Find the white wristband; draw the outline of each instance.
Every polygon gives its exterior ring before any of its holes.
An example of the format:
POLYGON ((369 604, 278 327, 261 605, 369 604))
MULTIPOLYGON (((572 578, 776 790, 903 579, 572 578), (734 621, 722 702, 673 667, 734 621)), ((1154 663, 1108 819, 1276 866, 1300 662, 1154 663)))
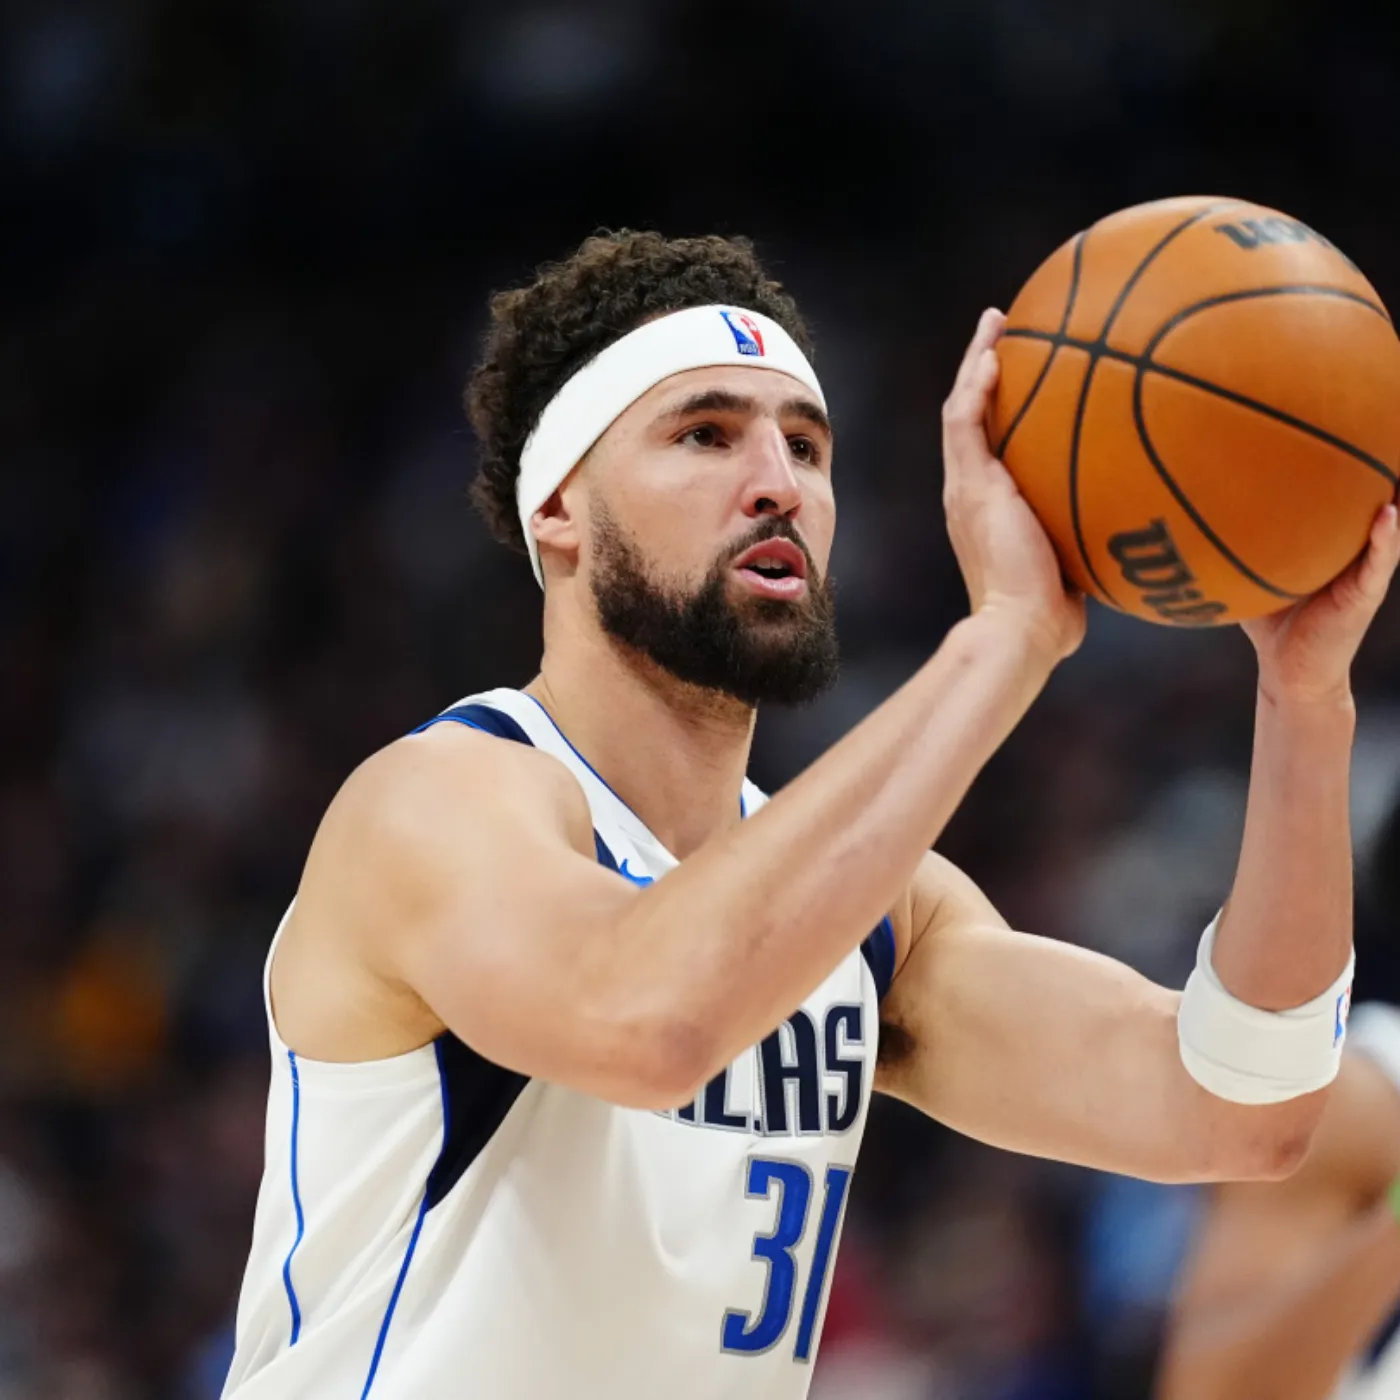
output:
POLYGON ((1178 1036, 1181 1059, 1191 1077, 1213 1095, 1232 1102, 1259 1105, 1286 1101, 1328 1086, 1338 1073, 1346 1030, 1355 960, 1354 951, 1340 977, 1326 991, 1300 1007, 1273 1013, 1242 1002, 1227 991, 1214 970, 1212 958, 1218 915, 1202 936, 1196 965, 1183 993, 1178 1016, 1178 1036))

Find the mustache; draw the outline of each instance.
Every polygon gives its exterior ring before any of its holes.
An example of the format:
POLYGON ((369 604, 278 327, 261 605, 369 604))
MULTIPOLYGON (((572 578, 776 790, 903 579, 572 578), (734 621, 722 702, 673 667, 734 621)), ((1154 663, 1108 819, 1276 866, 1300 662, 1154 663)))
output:
POLYGON ((808 581, 819 582, 822 577, 808 546, 795 525, 788 519, 781 517, 765 517, 759 521, 736 542, 726 550, 719 566, 724 566, 758 544, 774 539, 785 539, 796 545, 805 557, 808 581))

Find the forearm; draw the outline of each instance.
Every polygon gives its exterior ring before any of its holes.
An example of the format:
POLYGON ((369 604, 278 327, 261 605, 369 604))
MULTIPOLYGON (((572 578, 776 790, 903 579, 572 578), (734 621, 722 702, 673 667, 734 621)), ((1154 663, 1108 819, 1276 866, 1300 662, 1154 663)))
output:
POLYGON ((674 988, 691 1022, 714 1028, 710 1059, 719 1065, 772 1028, 889 912, 977 774, 1028 708, 1051 669, 1016 626, 975 616, 956 626, 935 655, 907 684, 741 827, 710 843, 637 900, 618 946, 641 951, 636 973, 639 985, 674 988))
POLYGON ((1359 1354, 1400 1301, 1400 1226, 1384 1202, 1350 1225, 1326 1250, 1319 1252, 1308 1274, 1273 1290, 1262 1289, 1228 1307, 1200 1306, 1178 1328, 1168 1343, 1157 1400, 1235 1400, 1244 1395, 1268 1400, 1327 1400, 1347 1364, 1359 1354))
POLYGON ((1235 883, 1217 937, 1213 966, 1227 990, 1242 1001, 1267 1010, 1285 1010, 1313 999, 1338 977, 1347 962, 1351 946, 1352 862, 1348 808, 1350 754, 1355 718, 1350 699, 1322 704, 1270 699, 1261 688, 1258 698, 1251 782, 1243 842, 1235 883))

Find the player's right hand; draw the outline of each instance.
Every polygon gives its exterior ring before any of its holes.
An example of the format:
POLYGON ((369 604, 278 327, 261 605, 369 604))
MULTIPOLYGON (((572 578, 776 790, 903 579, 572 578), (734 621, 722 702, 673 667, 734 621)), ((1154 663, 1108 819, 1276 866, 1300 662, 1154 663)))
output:
POLYGON ((1005 467, 993 455, 986 435, 985 418, 1000 366, 994 347, 1006 320, 1002 313, 991 308, 982 314, 943 409, 944 506, 950 538, 968 591, 973 613, 1000 615, 1030 629, 1029 634, 1045 650, 1052 664, 1071 654, 1083 639, 1086 623, 1084 597, 1066 584, 1051 541, 1005 467))

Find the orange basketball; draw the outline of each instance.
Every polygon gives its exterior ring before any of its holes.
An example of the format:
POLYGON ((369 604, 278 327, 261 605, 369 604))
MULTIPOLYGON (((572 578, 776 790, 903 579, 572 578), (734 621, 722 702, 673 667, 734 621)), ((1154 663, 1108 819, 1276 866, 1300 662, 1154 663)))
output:
POLYGON ((1234 622, 1274 611, 1325 586, 1361 552, 1377 510, 1395 496, 1400 465, 1400 341, 1374 289, 1341 251, 1299 221, 1261 206, 1219 198, 1187 197, 1141 205, 1109 216, 1073 238, 1042 265, 1016 297, 998 350, 1002 371, 988 423, 990 440, 1053 539, 1068 578, 1100 601, 1154 622, 1192 626, 1234 622))

